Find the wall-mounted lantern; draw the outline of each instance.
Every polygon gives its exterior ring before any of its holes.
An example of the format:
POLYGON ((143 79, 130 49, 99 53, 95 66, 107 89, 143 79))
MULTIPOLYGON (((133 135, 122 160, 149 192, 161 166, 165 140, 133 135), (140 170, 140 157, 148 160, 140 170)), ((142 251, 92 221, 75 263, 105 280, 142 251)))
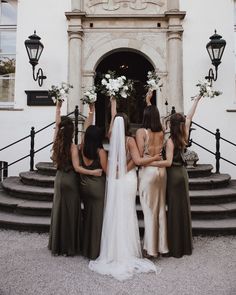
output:
POLYGON ((226 45, 226 41, 219 35, 217 33, 215 29, 215 34, 210 37, 210 41, 207 43, 206 48, 210 57, 212 64, 215 68, 215 75, 212 68, 209 69, 208 76, 205 77, 206 79, 210 81, 210 82, 212 86, 212 81, 216 81, 217 79, 218 71, 218 67, 221 62, 221 59, 226 45))
POLYGON ((42 86, 44 78, 45 80, 46 78, 46 76, 44 76, 43 71, 41 68, 39 68, 36 75, 35 74, 35 67, 38 63, 40 57, 44 48, 43 44, 40 41, 41 38, 40 37, 36 35, 36 31, 34 31, 34 34, 28 37, 30 39, 25 40, 25 45, 29 59, 30 64, 32 65, 33 71, 33 78, 36 82, 38 79, 38 83, 40 87, 42 86))

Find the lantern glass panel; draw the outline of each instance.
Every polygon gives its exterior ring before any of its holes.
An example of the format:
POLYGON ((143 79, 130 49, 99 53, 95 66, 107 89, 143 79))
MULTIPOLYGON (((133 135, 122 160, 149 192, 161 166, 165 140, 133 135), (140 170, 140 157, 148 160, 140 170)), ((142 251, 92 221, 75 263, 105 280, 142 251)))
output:
POLYGON ((219 48, 213 48, 212 50, 214 59, 218 59, 219 57, 219 51, 220 53, 219 48))

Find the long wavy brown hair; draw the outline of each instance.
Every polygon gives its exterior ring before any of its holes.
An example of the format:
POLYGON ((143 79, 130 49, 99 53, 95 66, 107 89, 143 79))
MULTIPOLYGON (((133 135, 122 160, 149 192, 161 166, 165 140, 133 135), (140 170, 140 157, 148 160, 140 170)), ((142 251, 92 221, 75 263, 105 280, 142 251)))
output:
POLYGON ((187 143, 187 136, 185 124, 185 118, 182 114, 178 113, 174 113, 170 118, 170 135, 175 147, 182 150, 183 149, 186 147, 187 143))
POLYGON ((59 169, 64 169, 67 165, 71 164, 71 146, 73 138, 74 132, 74 126, 73 122, 70 117, 62 116, 61 121, 58 127, 58 131, 54 142, 52 150, 53 150, 52 158, 53 162, 57 167, 59 169))

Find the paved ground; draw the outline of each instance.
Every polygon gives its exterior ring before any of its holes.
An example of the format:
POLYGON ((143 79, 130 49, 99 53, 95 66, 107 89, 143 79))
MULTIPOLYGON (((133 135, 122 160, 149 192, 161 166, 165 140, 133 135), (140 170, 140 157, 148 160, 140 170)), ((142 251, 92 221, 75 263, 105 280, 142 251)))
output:
POLYGON ((106 276, 102 276, 92 272, 88 268, 88 260, 82 257, 52 257, 47 248, 48 234, 43 234, 21 233, 13 231, 6 231, 0 230, 0 295, 45 295, 110 294, 121 295, 132 294, 139 295, 143 294, 178 295, 231 295, 236 294, 236 237, 227 237, 205 238, 199 237, 194 239, 194 252, 192 256, 187 256, 180 259, 170 258, 160 258, 155 262, 163 269, 160 275, 150 274, 142 274, 134 276, 131 280, 120 282, 106 276))

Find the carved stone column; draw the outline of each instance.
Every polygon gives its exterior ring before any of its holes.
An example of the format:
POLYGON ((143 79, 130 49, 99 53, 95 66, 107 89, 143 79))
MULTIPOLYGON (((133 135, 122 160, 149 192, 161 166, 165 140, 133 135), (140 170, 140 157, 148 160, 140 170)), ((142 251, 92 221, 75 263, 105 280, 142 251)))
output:
POLYGON ((166 15, 169 19, 169 23, 167 37, 168 58, 167 62, 168 66, 168 102, 170 107, 175 106, 177 112, 183 112, 183 61, 182 54, 183 56, 182 47, 182 34, 183 30, 181 22, 185 15, 185 12, 176 11, 178 12, 167 11, 166 15))
POLYGON ((69 56, 68 60, 69 66, 68 64, 69 83, 73 85, 73 87, 70 91, 67 108, 69 112, 73 111, 76 105, 80 104, 82 81, 82 53, 82 39, 83 35, 82 22, 82 18, 85 13, 77 12, 69 12, 65 14, 69 22, 68 30, 69 46, 69 56))

